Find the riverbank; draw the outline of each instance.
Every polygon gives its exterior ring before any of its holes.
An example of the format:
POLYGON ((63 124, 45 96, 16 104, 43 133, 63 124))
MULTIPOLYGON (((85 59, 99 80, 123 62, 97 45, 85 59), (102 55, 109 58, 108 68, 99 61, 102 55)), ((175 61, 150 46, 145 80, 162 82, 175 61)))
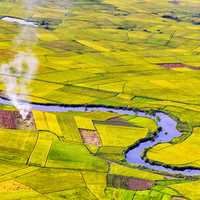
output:
MULTIPOLYGON (((166 165, 162 163, 158 163, 150 160, 145 157, 147 150, 154 147, 155 145, 168 142, 176 138, 181 136, 181 132, 177 131, 177 122, 172 118, 166 114, 161 112, 157 111, 151 114, 145 112, 137 109, 124 107, 105 106, 101 105, 70 105, 60 104, 62 105, 56 104, 47 104, 31 103, 32 109, 37 110, 48 112, 67 112, 71 111, 80 112, 92 112, 96 111, 105 112, 110 112, 117 113, 122 115, 126 114, 127 115, 135 115, 141 117, 146 117, 157 121, 158 128, 160 126, 160 131, 153 138, 145 139, 139 143, 135 146, 131 148, 126 152, 126 156, 127 162, 133 163, 146 168, 158 171, 170 173, 178 175, 193 176, 200 175, 200 169, 195 168, 191 167, 177 167, 166 165)), ((10 103, 8 99, 4 98, 0 98, 0 104, 8 104, 10 103)))

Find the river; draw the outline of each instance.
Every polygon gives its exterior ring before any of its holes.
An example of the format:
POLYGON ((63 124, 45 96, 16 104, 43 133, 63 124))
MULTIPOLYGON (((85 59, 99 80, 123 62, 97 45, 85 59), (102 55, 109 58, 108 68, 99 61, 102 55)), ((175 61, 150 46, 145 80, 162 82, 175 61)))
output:
MULTIPOLYGON (((176 167, 170 166, 163 164, 157 164, 151 161, 144 159, 143 155, 146 149, 148 149, 160 143, 164 143, 168 142, 177 137, 181 137, 181 133, 177 129, 177 121, 165 113, 157 111, 153 114, 148 114, 144 111, 139 111, 133 108, 121 107, 106 106, 100 105, 65 105, 45 104, 41 104, 31 103, 32 109, 37 110, 49 112, 67 112, 71 111, 82 112, 91 112, 95 111, 106 112, 112 112, 120 114, 135 115, 141 117, 146 117, 157 121, 157 126, 162 128, 157 135, 153 136, 153 138, 147 138, 135 145, 133 143, 133 147, 128 150, 126 154, 126 158, 127 162, 135 164, 139 166, 153 170, 170 173, 171 174, 189 176, 193 176, 200 175, 200 169, 196 169, 191 167, 176 167)), ((6 105, 10 105, 10 101, 8 99, 0 97, 0 104, 6 105)))

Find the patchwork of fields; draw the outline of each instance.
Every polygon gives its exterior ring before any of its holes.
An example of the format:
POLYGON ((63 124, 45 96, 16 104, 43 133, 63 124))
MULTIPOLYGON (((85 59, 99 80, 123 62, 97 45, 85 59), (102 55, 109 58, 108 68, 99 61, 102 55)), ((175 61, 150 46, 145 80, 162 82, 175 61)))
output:
MULTIPOLYGON (((200 167, 199 139, 200 115, 200 54, 199 39, 200 27, 199 0, 162 0, 158 1, 144 0, 43 0, 34 12, 24 12, 23 0, 1 0, 0 5, 0 17, 9 16, 37 21, 40 25, 37 31, 38 41, 31 47, 34 54, 39 60, 39 68, 30 84, 28 100, 33 102, 42 103, 71 104, 92 104, 133 107, 147 111, 158 110, 168 113, 178 121, 178 129, 184 134, 169 143, 157 145, 148 151, 147 158, 175 166, 185 166, 200 167)), ((152 135, 158 128, 155 121, 142 117, 96 112, 85 113, 77 112, 57 113, 43 112, 34 110, 29 117, 29 121, 22 121, 13 107, 1 105, 0 124, 0 199, 5 200, 52 200, 72 199, 105 200, 171 200, 181 199, 200 200, 200 177, 178 177, 151 171, 126 162, 124 152, 139 140, 152 135)), ((20 31, 20 25, 0 20, 0 64, 10 61, 18 51, 24 50, 26 45, 18 47, 13 47, 13 40, 20 31)), ((0 81, 0 96, 5 97, 5 86, 0 81)))
POLYGON ((0 156, 1 160, 0 165, 0 198, 5 199, 78 199, 153 199, 169 199, 177 197, 183 197, 183 193, 179 192, 179 187, 183 184, 188 184, 188 180, 183 181, 177 177, 171 178, 165 175, 155 173, 127 163, 125 160, 124 153, 128 147, 135 143, 140 139, 152 133, 152 128, 155 122, 142 117, 138 117, 108 113, 95 112, 85 113, 78 112, 56 113, 50 113, 38 111, 33 111, 33 115, 35 123, 36 129, 29 130, 11 129, 0 129, 0 156), (89 134, 95 132, 98 143, 90 143, 81 136, 84 131, 89 134))

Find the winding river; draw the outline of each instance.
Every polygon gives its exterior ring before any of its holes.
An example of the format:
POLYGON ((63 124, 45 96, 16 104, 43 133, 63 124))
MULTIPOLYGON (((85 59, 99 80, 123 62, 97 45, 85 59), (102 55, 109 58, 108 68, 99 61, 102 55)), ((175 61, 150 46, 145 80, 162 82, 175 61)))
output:
MULTIPOLYGON (((69 111, 90 112, 96 111, 107 112, 112 112, 120 114, 134 115, 142 117, 146 117, 157 121, 157 126, 162 128, 161 129, 158 134, 151 138, 145 138, 128 150, 126 154, 126 158, 127 162, 135 164, 139 166, 153 170, 170 173, 171 174, 189 176, 195 176, 200 175, 200 169, 195 168, 191 167, 175 167, 168 165, 162 164, 162 165, 144 158, 144 152, 148 149, 160 143, 165 143, 170 141, 174 138, 181 136, 181 132, 177 131, 177 122, 172 118, 166 114, 162 112, 156 112, 153 114, 148 114, 143 111, 139 111, 133 108, 97 105, 63 105, 47 104, 43 104, 31 103, 32 109, 37 110, 51 112, 65 112, 69 111), (160 120, 155 120, 158 119, 160 120)), ((10 101, 6 98, 0 97, 0 104, 6 105, 10 105, 10 101)))
MULTIPOLYGON (((33 110, 36 110, 52 112, 65 112, 69 111, 90 112, 94 111, 109 112, 114 112, 120 114, 136 115, 137 116, 150 118, 157 121, 157 126, 162 128, 161 129, 158 134, 151 138, 145 138, 130 148, 126 153, 126 158, 127 162, 135 164, 139 166, 153 170, 170 173, 171 174, 189 176, 193 176, 200 175, 200 169, 195 168, 191 167, 176 167, 159 163, 149 160, 145 158, 145 154, 148 149, 160 143, 164 143, 168 142, 177 137, 181 137, 181 133, 177 129, 177 122, 172 118, 168 115, 162 112, 156 112, 153 114, 148 114, 143 111, 139 111, 132 108, 107 106, 97 105, 66 105, 40 104, 32 103, 31 105, 33 110), (159 118, 161 120, 155 120, 159 118)), ((26 20, 18 18, 6 16, 0 17, 0 19, 8 22, 35 27, 38 26, 36 22, 26 20)), ((0 104, 6 105, 10 105, 10 101, 6 98, 0 97, 0 104)))

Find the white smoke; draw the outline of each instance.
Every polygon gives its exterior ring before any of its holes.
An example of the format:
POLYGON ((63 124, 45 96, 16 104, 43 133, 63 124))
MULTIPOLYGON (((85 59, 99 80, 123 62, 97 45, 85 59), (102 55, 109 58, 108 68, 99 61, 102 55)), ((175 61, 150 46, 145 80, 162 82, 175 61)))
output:
POLYGON ((6 87, 5 92, 8 97, 11 101, 14 106, 18 109, 23 119, 27 119, 26 118, 29 113, 31 109, 31 105, 22 101, 27 99, 26 98, 28 93, 28 87, 27 89, 28 84, 32 78, 33 74, 35 73, 37 69, 38 63, 37 59, 32 55, 29 53, 19 52, 16 56, 14 60, 7 64, 2 64, 0 70, 1 74, 3 74, 3 81, 6 87))
POLYGON ((30 11, 32 11, 33 10, 35 6, 42 4, 43 0, 24 0, 23 2, 25 6, 26 9, 30 11))
MULTIPOLYGON (((37 29, 37 25, 29 19, 28 23, 21 23, 21 29, 17 37, 13 40, 14 46, 18 53, 13 60, 6 64, 2 64, 0 67, 0 72, 2 75, 3 82, 5 86, 5 92, 6 96, 10 99, 12 103, 20 112, 21 116, 25 119, 31 110, 31 105, 27 103, 27 97, 29 92, 28 87, 29 82, 32 80, 34 74, 37 70, 38 66, 38 61, 36 57, 31 53, 32 46, 37 43, 37 38, 36 33, 37 29), (22 51, 18 49, 27 49, 22 51)), ((43 4, 48 3, 44 0, 23 0, 25 16, 31 16, 36 8, 43 4)), ((67 7, 67 8, 71 6, 71 1, 65 0, 66 1, 61 0, 57 0, 56 3, 52 1, 47 2, 57 6, 58 6, 62 9, 67 7)), ((14 21, 19 23, 20 19, 14 21)))
POLYGON ((26 26, 22 27, 22 28, 20 32, 14 40, 14 45, 18 47, 22 46, 28 48, 30 50, 33 45, 37 43, 37 36, 36 27, 26 26))
MULTIPOLYGON (((19 111, 23 119, 26 119, 28 114, 31 110, 31 105, 26 102, 27 98, 29 92, 28 87, 29 82, 33 79, 33 74, 37 71, 38 65, 38 61, 36 57, 31 53, 31 49, 33 45, 37 43, 36 30, 36 26, 22 25, 19 33, 17 37, 13 40, 15 49, 27 49, 24 51, 17 50, 19 51, 13 60, 6 64, 2 64, 0 67, 0 72, 2 75, 2 80, 5 86, 5 94, 11 101, 12 105, 16 107, 19 111)), ((35 7, 40 1, 36 0, 24 0, 24 6, 27 13, 28 14, 33 11, 35 7)))

